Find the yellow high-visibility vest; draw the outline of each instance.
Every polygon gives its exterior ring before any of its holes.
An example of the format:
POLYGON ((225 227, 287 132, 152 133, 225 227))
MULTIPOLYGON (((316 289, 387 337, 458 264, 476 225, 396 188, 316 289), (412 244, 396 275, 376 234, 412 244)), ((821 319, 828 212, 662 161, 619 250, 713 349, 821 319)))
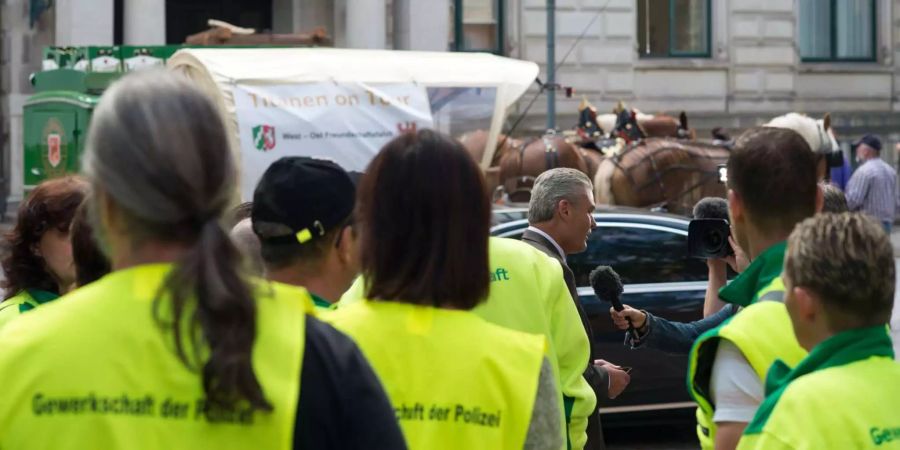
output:
POLYGON ((897 412, 897 406, 900 402, 900 365, 895 362, 891 339, 885 325, 845 331, 830 337, 813 348, 809 355, 792 369, 781 361, 776 362, 769 370, 766 381, 766 398, 745 430, 738 447, 742 450, 892 449, 900 449, 900 416, 897 412))
MULTIPOLYGON (((792 366, 799 362, 807 353, 799 344, 796 338, 785 305, 781 302, 773 299, 759 301, 745 308, 720 326, 700 336, 691 351, 689 359, 688 389, 699 405, 696 412, 697 424, 697 433, 702 449, 710 450, 714 448, 716 428, 713 418, 715 410, 710 392, 710 377, 717 347, 721 339, 728 340, 736 346, 749 363, 761 381, 765 380, 767 371, 777 358, 792 366)), ((769 296, 781 298, 784 288, 780 276, 769 285, 760 291, 756 298, 769 296)))
MULTIPOLYGON (((521 332, 545 335, 548 343, 547 354, 557 384, 561 417, 566 445, 563 449, 580 450, 586 445, 588 417, 596 410, 598 402, 594 392, 583 375, 590 359, 589 342, 576 307, 563 277, 562 267, 559 262, 524 242, 508 238, 491 237, 489 241, 489 258, 491 283, 488 298, 472 310, 474 314, 493 324, 521 332)), ((342 297, 337 306, 338 310, 361 301, 364 296, 364 281, 361 276, 342 297)))
MULTIPOLYGON (((4 450, 29 449, 234 449, 288 449, 292 446, 304 345, 306 315, 311 309, 311 300, 304 289, 255 280, 254 285, 257 310, 256 335, 252 351, 253 370, 267 400, 274 408, 272 412, 253 411, 244 404, 229 412, 208 407, 202 385, 202 363, 193 370, 186 367, 174 351, 173 332, 159 328, 155 315, 169 317, 169 303, 164 297, 156 308, 153 298, 172 265, 154 264, 118 271, 15 320, 0 333, 0 379, 4 385, 0 401, 0 447, 4 450)), ((208 350, 200 348, 201 362, 208 350)))
POLYGON ((0 329, 4 328, 7 324, 24 312, 34 309, 45 303, 55 300, 59 297, 56 293, 33 289, 25 289, 0 303, 0 329))
POLYGON ((524 444, 532 415, 546 340, 541 336, 514 331, 491 324, 469 312, 382 301, 364 301, 339 309, 325 318, 352 337, 370 362, 385 388, 394 408, 410 450, 505 449, 521 449, 524 444))

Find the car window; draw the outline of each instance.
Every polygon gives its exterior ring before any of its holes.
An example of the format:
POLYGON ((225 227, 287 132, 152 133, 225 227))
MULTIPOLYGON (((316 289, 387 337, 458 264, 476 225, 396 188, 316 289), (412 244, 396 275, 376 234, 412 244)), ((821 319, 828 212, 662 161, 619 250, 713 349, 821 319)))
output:
POLYGON ((582 253, 568 256, 568 263, 575 275, 577 287, 590 286, 589 274, 597 265, 609 265, 619 274, 624 284, 700 281, 706 281, 708 277, 708 269, 702 260, 687 257, 687 236, 675 232, 667 228, 641 224, 628 224, 602 223, 590 236, 587 250, 582 253))

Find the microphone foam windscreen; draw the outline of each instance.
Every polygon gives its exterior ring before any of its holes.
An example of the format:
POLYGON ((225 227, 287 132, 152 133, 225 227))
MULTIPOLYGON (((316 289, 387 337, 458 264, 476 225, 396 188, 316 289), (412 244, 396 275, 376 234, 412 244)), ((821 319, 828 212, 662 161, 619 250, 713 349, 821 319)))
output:
POLYGON ((693 210, 693 219, 721 219, 728 220, 728 205, 725 199, 717 197, 707 197, 700 200, 695 206, 693 210))
POLYGON ((589 277, 591 285, 595 293, 601 300, 609 302, 613 299, 618 299, 624 290, 622 282, 618 274, 609 266, 599 266, 591 272, 589 277))

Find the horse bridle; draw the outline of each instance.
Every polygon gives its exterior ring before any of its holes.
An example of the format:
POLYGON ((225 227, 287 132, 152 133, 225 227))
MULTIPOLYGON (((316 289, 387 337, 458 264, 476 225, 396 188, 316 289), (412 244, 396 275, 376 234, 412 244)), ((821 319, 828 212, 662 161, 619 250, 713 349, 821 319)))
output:
POLYGON ((511 196, 519 193, 526 192, 530 193, 536 177, 528 175, 523 175, 524 171, 524 160, 526 148, 538 140, 541 139, 545 147, 544 153, 545 159, 545 167, 544 171, 559 167, 560 163, 559 152, 553 140, 554 135, 548 133, 540 138, 533 138, 519 145, 518 149, 518 166, 517 175, 513 177, 509 177, 504 180, 503 185, 510 179, 516 179, 516 183, 515 190, 507 194, 511 196), (527 186, 528 182, 532 186, 527 186))

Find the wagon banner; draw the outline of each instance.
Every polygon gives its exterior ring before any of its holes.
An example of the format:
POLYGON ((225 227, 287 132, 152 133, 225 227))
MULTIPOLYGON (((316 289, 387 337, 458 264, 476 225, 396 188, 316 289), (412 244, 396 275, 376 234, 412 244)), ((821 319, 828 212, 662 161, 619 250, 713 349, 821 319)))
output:
POLYGON ((401 133, 434 126, 426 88, 410 83, 375 84, 323 82, 319 83, 263 85, 236 84, 233 92, 239 131, 242 163, 242 196, 249 201, 260 177, 271 163, 284 156, 306 156, 331 160, 350 171, 362 171, 383 145, 401 133))

